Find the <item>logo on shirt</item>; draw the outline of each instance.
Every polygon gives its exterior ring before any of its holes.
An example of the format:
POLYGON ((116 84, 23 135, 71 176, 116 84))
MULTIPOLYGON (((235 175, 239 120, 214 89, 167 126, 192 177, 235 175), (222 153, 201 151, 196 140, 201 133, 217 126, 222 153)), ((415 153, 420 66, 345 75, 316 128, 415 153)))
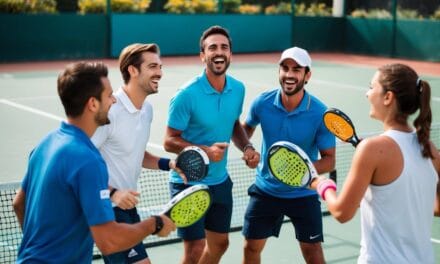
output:
POLYGON ((103 189, 105 190, 101 190, 100 193, 100 198, 103 199, 109 199, 110 197, 110 191, 107 189, 103 189))

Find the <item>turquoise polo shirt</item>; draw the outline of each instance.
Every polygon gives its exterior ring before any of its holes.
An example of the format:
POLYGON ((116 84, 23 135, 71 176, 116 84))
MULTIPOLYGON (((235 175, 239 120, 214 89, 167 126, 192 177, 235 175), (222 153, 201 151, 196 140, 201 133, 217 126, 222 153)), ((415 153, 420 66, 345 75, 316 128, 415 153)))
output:
POLYGON ((329 149, 335 147, 335 138, 324 125, 322 118, 324 112, 327 108, 320 100, 305 91, 304 97, 297 108, 290 112, 285 109, 281 102, 281 89, 278 88, 261 94, 253 102, 245 123, 253 128, 260 124, 262 131, 263 139, 261 151, 261 159, 257 169, 256 186, 266 193, 279 198, 292 198, 316 195, 316 191, 305 188, 294 189, 285 185, 280 183, 269 174, 267 159, 267 151, 274 142, 281 141, 289 141, 301 147, 308 155, 312 161, 318 160, 319 151, 329 149))
MULTIPOLYGON (((242 109, 245 92, 245 88, 243 83, 226 74, 226 83, 222 92, 219 92, 211 86, 204 71, 201 75, 197 76, 181 88, 171 100, 169 105, 168 126, 176 130, 182 131, 182 137, 183 139, 196 145, 205 145, 210 146, 215 143, 224 142, 230 142, 233 132, 234 122, 239 119, 242 109)), ((221 183, 228 178, 227 165, 228 151, 226 151, 222 160, 217 162, 210 162, 208 175, 200 182, 205 184, 212 185, 221 183)), ((184 183, 176 172, 170 171, 170 181, 176 183, 184 183)))

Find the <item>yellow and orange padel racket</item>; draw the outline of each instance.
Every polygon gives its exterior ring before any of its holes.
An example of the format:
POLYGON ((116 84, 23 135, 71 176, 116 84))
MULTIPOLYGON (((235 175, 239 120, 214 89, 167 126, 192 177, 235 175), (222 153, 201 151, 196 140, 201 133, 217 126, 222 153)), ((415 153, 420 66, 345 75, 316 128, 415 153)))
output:
POLYGON ((359 144, 360 140, 357 135, 353 124, 350 118, 344 113, 340 110, 335 108, 330 108, 326 110, 323 116, 323 120, 325 125, 330 132, 343 141, 350 143, 355 147, 359 144))

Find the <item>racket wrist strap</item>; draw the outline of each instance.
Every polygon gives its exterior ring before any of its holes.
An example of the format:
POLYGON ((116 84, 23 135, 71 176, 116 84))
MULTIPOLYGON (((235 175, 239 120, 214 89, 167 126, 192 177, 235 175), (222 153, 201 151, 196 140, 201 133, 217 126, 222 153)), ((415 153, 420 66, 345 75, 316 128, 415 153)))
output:
POLYGON ((325 194, 327 190, 331 189, 335 191, 336 191, 337 187, 335 182, 333 180, 329 179, 325 179, 325 180, 319 182, 317 186, 317 191, 318 193, 325 202, 326 198, 325 200, 325 194))
POLYGON ((170 164, 170 159, 164 158, 160 158, 158 162, 158 166, 160 170, 169 171, 170 169, 169 162, 170 164))
POLYGON ((153 215, 153 216, 155 219, 155 231, 151 234, 155 235, 161 231, 164 225, 162 218, 158 215, 153 215))

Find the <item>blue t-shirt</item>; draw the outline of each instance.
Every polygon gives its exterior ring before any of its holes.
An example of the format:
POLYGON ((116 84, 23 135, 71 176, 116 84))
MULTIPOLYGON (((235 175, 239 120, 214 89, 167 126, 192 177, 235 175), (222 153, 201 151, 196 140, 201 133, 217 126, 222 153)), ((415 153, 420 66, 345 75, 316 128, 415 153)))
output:
POLYGON ((107 167, 99 152, 84 132, 75 126, 63 122, 60 128, 48 135, 31 153, 27 172, 22 183, 22 188, 25 194, 25 213, 23 227, 23 238, 19 249, 17 263, 39 262, 62 263, 91 263, 92 259, 93 241, 89 227, 115 220, 109 196, 107 167))
POLYGON ((254 100, 252 104, 246 120, 246 124, 252 127, 256 127, 259 123, 261 125, 263 140, 262 145, 260 162, 257 168, 256 186, 266 193, 276 197, 285 198, 294 198, 312 195, 316 195, 316 191, 305 188, 294 189, 285 185, 280 183, 269 174, 267 160, 267 149, 274 143, 278 141, 288 141, 297 145, 305 151, 313 162, 318 159, 319 150, 325 150, 335 147, 335 138, 324 125, 322 118, 324 112, 327 108, 324 104, 315 97, 305 91, 304 96, 298 107, 289 113, 281 103, 281 91, 279 88, 263 93, 254 100))
MULTIPOLYGON (((234 124, 239 119, 242 109, 245 91, 243 83, 227 75, 224 90, 220 93, 211 86, 204 71, 202 74, 196 77, 180 89, 170 102, 169 108, 168 127, 182 131, 182 138, 187 141, 199 145, 205 145, 209 146, 219 142, 230 142, 232 136, 234 124)), ((227 161, 227 150, 222 160, 218 162, 210 162, 208 175, 201 182, 205 184, 212 185, 218 184, 224 181, 228 176, 226 167, 227 161)), ((171 171, 170 181, 176 183, 181 183, 183 182, 179 175, 175 172, 171 171)))

